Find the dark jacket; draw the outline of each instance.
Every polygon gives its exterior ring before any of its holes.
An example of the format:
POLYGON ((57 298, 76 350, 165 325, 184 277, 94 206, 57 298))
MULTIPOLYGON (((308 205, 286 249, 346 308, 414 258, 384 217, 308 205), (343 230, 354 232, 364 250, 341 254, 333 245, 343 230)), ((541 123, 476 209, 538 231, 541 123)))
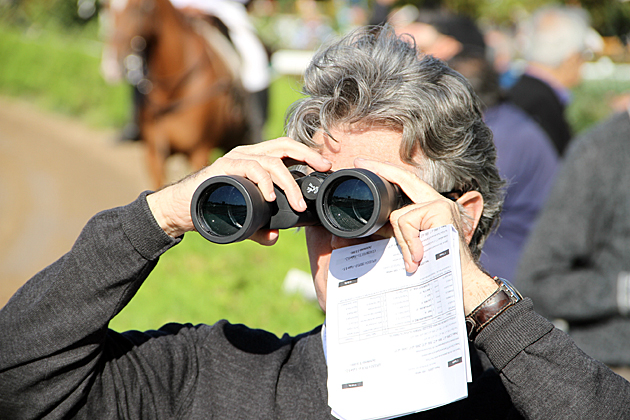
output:
POLYGON ((630 118, 627 111, 615 115, 574 140, 566 156, 544 208, 526 246, 518 270, 516 286, 533 299, 539 313, 551 319, 562 319, 568 322, 569 333, 580 348, 591 356, 611 365, 630 366, 630 210, 630 195, 626 192, 630 186, 630 118))
POLYGON ((560 156, 562 156, 572 137, 571 129, 565 116, 565 106, 555 92, 552 87, 545 82, 537 78, 524 74, 519 79, 508 91, 508 97, 510 101, 520 107, 536 121, 546 132, 554 145, 560 156))

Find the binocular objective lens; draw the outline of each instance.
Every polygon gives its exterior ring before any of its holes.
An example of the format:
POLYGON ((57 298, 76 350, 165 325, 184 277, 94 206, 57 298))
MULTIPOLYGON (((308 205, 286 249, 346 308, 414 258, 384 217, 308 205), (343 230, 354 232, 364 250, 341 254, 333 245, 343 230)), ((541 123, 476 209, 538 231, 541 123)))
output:
POLYGON ((368 223, 374 211, 374 197, 368 185, 359 179, 353 178, 341 179, 331 186, 326 200, 326 204, 328 208, 327 212, 333 224, 338 228, 342 230, 352 231, 360 229, 368 223))
POLYGON ((242 193, 234 186, 223 184, 218 184, 217 186, 209 190, 206 195, 200 200, 203 219, 213 234, 220 236, 228 236, 234 234, 240 230, 245 222, 247 214, 247 205, 242 193))

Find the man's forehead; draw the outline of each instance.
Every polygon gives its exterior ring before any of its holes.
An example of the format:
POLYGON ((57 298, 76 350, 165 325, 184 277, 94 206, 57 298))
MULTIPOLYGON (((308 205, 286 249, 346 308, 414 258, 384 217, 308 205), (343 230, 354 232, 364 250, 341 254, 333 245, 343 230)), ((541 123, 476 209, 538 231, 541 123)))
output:
POLYGON ((334 141, 338 142, 344 139, 352 137, 367 142, 373 141, 378 144, 378 136, 397 137, 400 141, 402 138, 402 129, 400 129, 382 124, 376 124, 356 123, 354 124, 346 124, 333 126, 327 130, 321 129, 314 134, 313 139, 319 146, 324 146, 327 142, 334 141))
POLYGON ((315 142, 322 150, 322 152, 333 153, 349 153, 385 155, 391 154, 393 148, 395 154, 398 154, 399 149, 402 139, 402 132, 385 127, 345 126, 332 128, 328 132, 322 131, 318 131, 313 138, 315 142))
POLYGON ((408 164, 401 158, 402 130, 392 128, 379 125, 368 126, 364 125, 350 126, 332 128, 327 134, 324 130, 319 131, 313 136, 313 140, 316 144, 321 154, 333 163, 333 171, 341 169, 354 167, 354 160, 359 157, 367 159, 390 163, 407 169, 414 172, 422 178, 422 164, 421 153, 416 153, 414 157, 415 165, 408 164))

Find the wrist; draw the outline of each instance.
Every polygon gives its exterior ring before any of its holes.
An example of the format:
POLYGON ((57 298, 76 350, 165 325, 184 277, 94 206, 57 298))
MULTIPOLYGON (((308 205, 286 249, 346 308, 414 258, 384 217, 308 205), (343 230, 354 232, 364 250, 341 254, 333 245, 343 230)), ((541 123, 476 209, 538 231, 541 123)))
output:
POLYGON ((497 290, 498 286, 495 280, 487 274, 482 271, 477 265, 473 263, 474 267, 472 267, 467 271, 464 266, 463 285, 464 314, 467 316, 497 290))
POLYGON ((473 342, 478 334, 490 323, 508 308, 522 300, 522 295, 507 281, 494 276, 493 280, 498 287, 495 291, 475 308, 471 313, 466 316, 466 322, 469 339, 473 342))
POLYGON ((180 226, 171 215, 173 212, 168 210, 172 207, 169 204, 169 200, 164 197, 166 193, 164 189, 146 196, 147 203, 156 221, 165 233, 174 238, 176 238, 184 234, 187 231, 180 226))

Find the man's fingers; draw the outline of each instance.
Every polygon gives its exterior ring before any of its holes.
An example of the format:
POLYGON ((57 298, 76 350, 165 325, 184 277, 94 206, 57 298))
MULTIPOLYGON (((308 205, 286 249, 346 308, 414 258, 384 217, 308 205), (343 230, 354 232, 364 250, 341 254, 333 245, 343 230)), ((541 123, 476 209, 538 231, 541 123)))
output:
POLYGON ((303 211, 307 209, 301 191, 290 172, 280 159, 266 156, 241 156, 235 155, 236 159, 229 168, 229 175, 241 175, 256 183, 266 201, 272 202, 276 199, 274 184, 284 191, 291 206, 298 211, 303 211))
POLYGON ((269 246, 274 245, 277 241, 279 237, 279 230, 259 230, 253 234, 249 239, 250 239, 260 244, 265 246, 269 246))
POLYGON ((457 226, 456 216, 458 217, 451 207, 456 205, 441 199, 426 203, 409 205, 391 213, 390 220, 396 238, 398 243, 401 248, 407 271, 412 272, 416 270, 424 255, 424 250, 422 242, 419 237, 421 231, 450 224, 457 226))
POLYGON ((289 165, 296 162, 303 162, 317 171, 325 172, 331 169, 332 163, 323 157, 318 151, 287 137, 283 137, 278 139, 262 142, 254 145, 242 146, 233 149, 234 152, 256 156, 267 156, 289 161, 289 165))
POLYGON ((257 183, 267 201, 272 201, 276 199, 273 187, 273 183, 284 191, 291 206, 298 211, 306 211, 306 205, 301 192, 293 177, 287 168, 287 161, 306 163, 314 169, 320 171, 327 171, 331 168, 332 164, 321 156, 318 152, 288 138, 283 138, 255 145, 237 147, 224 157, 231 160, 231 164, 223 168, 226 173, 244 176, 257 183))
POLYGON ((432 201, 443 197, 438 193, 428 184, 421 179, 416 173, 403 168, 389 163, 357 158, 354 166, 370 170, 385 179, 400 186, 403 191, 413 202, 418 203, 432 201))
POLYGON ((401 249, 407 272, 415 272, 418 267, 419 263, 422 259, 424 250, 421 242, 419 238, 419 233, 420 229, 415 227, 413 221, 406 220, 406 215, 411 211, 411 205, 402 209, 392 212, 390 216, 390 223, 393 229, 395 237, 401 249))

